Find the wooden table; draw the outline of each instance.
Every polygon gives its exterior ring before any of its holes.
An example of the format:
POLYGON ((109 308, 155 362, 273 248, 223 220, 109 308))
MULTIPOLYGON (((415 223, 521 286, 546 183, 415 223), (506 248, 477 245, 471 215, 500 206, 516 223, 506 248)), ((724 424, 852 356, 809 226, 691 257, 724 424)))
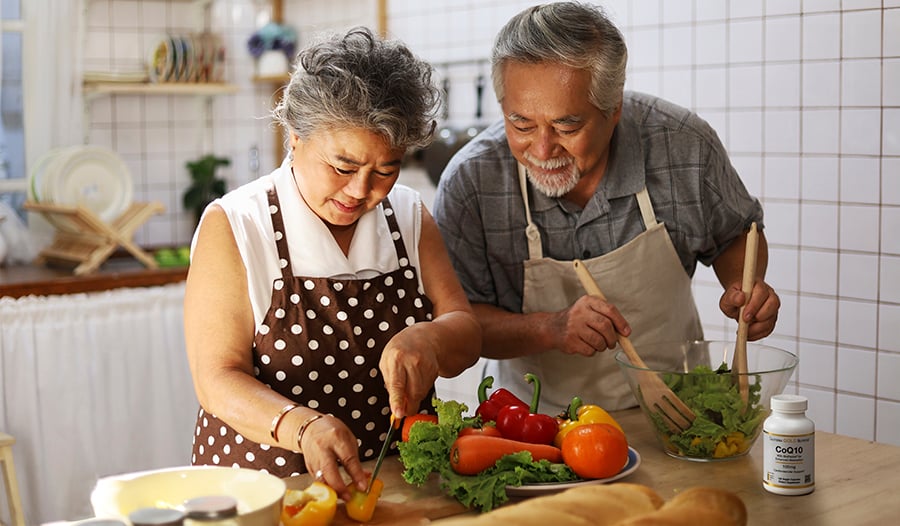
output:
MULTIPOLYGON (((750 525, 828 526, 833 525, 847 526, 900 524, 900 448, 820 431, 816 433, 816 490, 805 496, 781 496, 767 492, 762 486, 762 439, 758 440, 747 456, 734 460, 708 463, 687 461, 670 457, 663 452, 643 415, 636 408, 612 414, 624 429, 631 445, 641 454, 642 462, 638 469, 623 481, 646 484, 667 500, 687 487, 703 485, 725 488, 739 494, 748 508, 750 525)), ((386 459, 380 474, 386 488, 371 524, 428 524, 441 518, 468 512, 457 502, 441 493, 435 475, 421 488, 411 486, 401 479, 402 466, 397 456, 386 459)), ((306 475, 288 479, 288 487, 303 488, 310 482, 306 475)), ((333 524, 355 524, 339 511, 333 524)))

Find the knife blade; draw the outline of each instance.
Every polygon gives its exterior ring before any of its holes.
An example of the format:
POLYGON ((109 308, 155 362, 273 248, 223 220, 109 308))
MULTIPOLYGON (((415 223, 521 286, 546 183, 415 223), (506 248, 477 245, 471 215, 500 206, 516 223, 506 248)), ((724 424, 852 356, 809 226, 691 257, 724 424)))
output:
POLYGON ((367 495, 370 491, 373 483, 381 467, 391 442, 395 430, 399 427, 402 419, 396 419, 392 413, 390 419, 390 425, 388 430, 381 450, 378 456, 373 470, 370 477, 366 490, 367 495))

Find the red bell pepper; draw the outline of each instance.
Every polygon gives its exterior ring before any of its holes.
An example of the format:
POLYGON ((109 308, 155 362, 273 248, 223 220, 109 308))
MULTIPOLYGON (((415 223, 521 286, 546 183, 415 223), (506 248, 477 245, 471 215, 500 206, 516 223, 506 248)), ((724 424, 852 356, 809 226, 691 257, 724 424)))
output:
POLYGON ((509 391, 503 388, 500 388, 492 392, 489 399, 487 395, 487 389, 493 385, 493 376, 487 376, 481 382, 478 387, 478 397, 479 405, 476 411, 476 415, 481 417, 483 423, 497 420, 498 412, 504 407, 511 404, 522 405, 528 405, 509 391))
POLYGON ((537 444, 552 444, 558 431, 558 424, 556 419, 549 415, 537 413, 540 394, 540 382, 534 374, 529 373, 525 375, 526 382, 534 384, 533 395, 531 405, 519 404, 508 405, 500 410, 497 417, 497 428, 505 438, 537 444))

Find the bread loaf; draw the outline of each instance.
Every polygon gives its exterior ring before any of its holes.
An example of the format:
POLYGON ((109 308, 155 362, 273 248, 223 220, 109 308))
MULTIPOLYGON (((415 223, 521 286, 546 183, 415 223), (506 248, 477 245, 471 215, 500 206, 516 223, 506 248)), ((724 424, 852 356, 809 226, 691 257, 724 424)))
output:
POLYGON ((687 489, 666 502, 652 489, 644 485, 629 483, 580 485, 558 493, 532 498, 476 516, 458 517, 441 523, 448 526, 473 526, 503 524, 513 524, 525 526, 710 526, 747 526, 746 507, 739 497, 729 491, 706 487, 696 487, 687 489))
POLYGON ((717 488, 707 487, 691 487, 676 495, 655 512, 636 518, 622 522, 618 526, 742 526, 747 524, 747 512, 743 501, 734 493, 717 488))

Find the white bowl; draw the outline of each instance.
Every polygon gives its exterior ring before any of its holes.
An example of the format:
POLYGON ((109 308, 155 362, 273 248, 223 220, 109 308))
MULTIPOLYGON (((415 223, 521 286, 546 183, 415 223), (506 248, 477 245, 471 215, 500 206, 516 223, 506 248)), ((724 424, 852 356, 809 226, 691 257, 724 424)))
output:
POLYGON ((229 495, 238 501, 238 525, 243 526, 278 526, 286 485, 282 479, 262 471, 240 468, 205 466, 186 466, 119 475, 99 479, 91 495, 91 503, 96 517, 125 519, 132 512, 140 508, 151 507, 179 508, 186 499, 210 495, 229 495))

